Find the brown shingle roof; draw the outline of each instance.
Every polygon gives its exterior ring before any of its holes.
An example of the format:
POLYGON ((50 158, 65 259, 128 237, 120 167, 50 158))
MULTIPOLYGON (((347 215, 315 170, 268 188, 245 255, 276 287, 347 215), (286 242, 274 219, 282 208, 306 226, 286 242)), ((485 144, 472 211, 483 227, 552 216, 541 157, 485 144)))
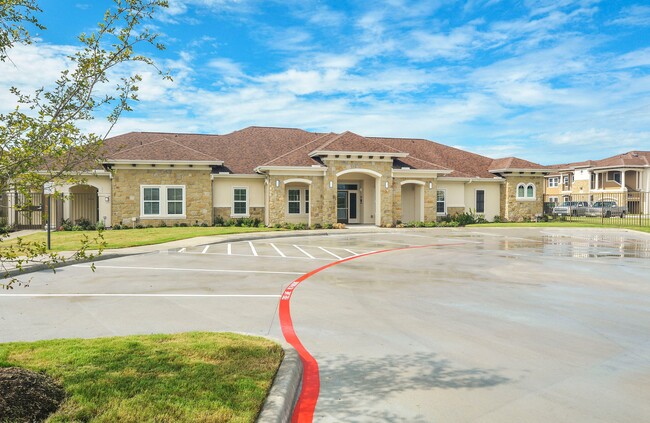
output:
POLYGON ((445 176, 458 177, 465 177, 470 178, 474 177, 491 178, 495 176, 488 171, 489 164, 493 161, 491 158, 472 153, 424 139, 388 138, 372 138, 392 147, 404 152, 409 153, 408 159, 414 157, 433 164, 439 168, 453 170, 453 172, 445 176))
POLYGON ((489 167, 489 171, 512 169, 544 169, 545 167, 541 165, 515 157, 507 157, 493 160, 489 167))
POLYGON ((595 161, 593 167, 599 168, 597 167, 628 166, 650 166, 650 151, 632 151, 626 153, 595 161))
MULTIPOLYGON (((490 158, 423 139, 365 137, 349 132, 338 134, 314 133, 292 128, 249 127, 224 135, 178 134, 168 133, 130 133, 107 139, 105 143, 107 161, 119 159, 128 160, 211 160, 224 162, 223 169, 238 174, 252 174, 258 166, 303 166, 322 165, 318 158, 309 158, 309 153, 316 151, 341 151, 399 153, 408 153, 408 157, 400 157, 393 165, 398 168, 407 166, 413 169, 452 170, 447 176, 472 178, 477 177, 492 178, 496 175, 489 172, 495 161, 490 158)), ((527 163, 525 168, 543 168, 536 164, 511 157, 509 164, 527 163)))
POLYGON ((401 151, 399 150, 384 144, 375 139, 363 137, 357 134, 347 131, 338 135, 327 141, 314 150, 317 151, 336 151, 359 152, 371 152, 394 153, 401 153, 401 151))

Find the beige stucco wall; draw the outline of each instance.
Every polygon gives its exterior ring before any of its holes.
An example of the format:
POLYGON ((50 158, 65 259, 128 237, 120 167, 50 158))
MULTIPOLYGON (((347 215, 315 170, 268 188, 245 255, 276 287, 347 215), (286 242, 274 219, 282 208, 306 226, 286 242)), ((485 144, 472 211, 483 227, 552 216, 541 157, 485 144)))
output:
POLYGON ((232 208, 233 204, 233 189, 236 187, 243 187, 248 189, 248 202, 249 208, 259 208, 263 209, 265 205, 265 189, 264 185, 265 181, 263 178, 227 177, 221 177, 215 176, 212 183, 212 190, 213 206, 219 208, 232 208))
POLYGON ((466 206, 466 211, 473 210, 471 211, 476 212, 476 190, 485 190, 484 205, 485 209, 484 213, 480 213, 486 220, 493 221, 495 216, 500 216, 501 212, 500 193, 500 183, 489 183, 473 182, 464 184, 464 202, 466 206))
POLYGON ((440 177, 437 184, 437 190, 446 190, 446 198, 447 214, 453 214, 458 211, 459 210, 465 211, 466 206, 465 201, 465 183, 462 181, 446 181, 440 177), (453 213, 450 212, 449 208, 453 209, 453 213))
POLYGON ((135 168, 118 168, 114 169, 112 192, 112 224, 121 223, 130 224, 132 217, 136 218, 141 225, 159 225, 162 220, 167 224, 182 223, 193 224, 197 222, 212 224, 212 183, 210 177, 210 167, 189 169, 169 168, 158 167, 154 168, 135 168), (178 185, 185 186, 186 205, 185 210, 185 218, 167 217, 149 217, 141 216, 140 194, 142 185, 178 185))
MULTIPOLYGON (((57 191, 58 191, 65 195, 69 194, 71 188, 80 185, 84 185, 91 186, 97 189, 98 198, 99 220, 105 223, 106 226, 111 226, 112 218, 111 212, 113 199, 111 198, 112 188, 112 182, 109 174, 105 175, 97 176, 88 176, 84 178, 83 184, 63 184, 56 187, 57 191)), ((63 219, 70 219, 72 214, 72 209, 71 199, 64 200, 63 209, 63 219)))

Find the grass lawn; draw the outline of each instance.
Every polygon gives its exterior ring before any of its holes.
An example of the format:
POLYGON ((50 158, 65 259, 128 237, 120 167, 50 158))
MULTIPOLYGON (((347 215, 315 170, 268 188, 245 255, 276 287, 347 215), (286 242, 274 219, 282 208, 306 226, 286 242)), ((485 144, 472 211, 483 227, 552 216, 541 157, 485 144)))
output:
POLYGON ((88 339, 68 339, 0 344, 0 367, 21 367, 44 372, 58 381, 66 390, 67 398, 58 411, 50 417, 49 422, 79 421, 112 422, 254 422, 260 410, 283 356, 283 350, 278 344, 262 338, 226 333, 204 333, 195 332, 170 335, 154 335, 88 339))
POLYGON ((565 221, 533 222, 511 223, 492 223, 469 225, 467 227, 556 227, 579 228, 603 228, 626 229, 650 233, 650 226, 643 226, 621 225, 619 219, 615 218, 611 218, 609 219, 605 219, 605 224, 595 223, 584 221, 565 221))
MULTIPOLYGON (((271 228, 229 227, 168 227, 166 228, 157 228, 118 230, 105 230, 103 235, 109 249, 156 244, 201 236, 206 236, 257 232, 279 230, 271 228)), ((97 231, 57 231, 51 233, 51 241, 52 251, 73 251, 79 248, 82 234, 86 234, 91 240, 97 236, 97 231)), ((22 237, 23 241, 31 241, 46 242, 47 238, 46 231, 22 237)), ((8 246, 15 243, 15 239, 3 240, 1 246, 8 246)))

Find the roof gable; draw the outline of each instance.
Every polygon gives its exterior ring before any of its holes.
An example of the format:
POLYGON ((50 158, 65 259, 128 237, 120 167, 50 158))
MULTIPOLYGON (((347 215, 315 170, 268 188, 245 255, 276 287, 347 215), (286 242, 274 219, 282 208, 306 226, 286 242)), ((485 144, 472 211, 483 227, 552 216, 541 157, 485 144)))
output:
POLYGON ((373 139, 364 137, 354 133, 346 131, 330 139, 321 145, 312 152, 313 153, 320 151, 349 152, 370 152, 393 153, 398 154, 403 152, 373 139))

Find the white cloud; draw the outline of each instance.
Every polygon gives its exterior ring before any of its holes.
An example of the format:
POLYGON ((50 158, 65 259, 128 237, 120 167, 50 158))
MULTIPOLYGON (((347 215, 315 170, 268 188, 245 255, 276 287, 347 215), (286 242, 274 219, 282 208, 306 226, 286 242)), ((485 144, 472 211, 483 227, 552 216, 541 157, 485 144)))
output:
POLYGON ((607 22, 611 25, 643 26, 650 26, 650 6, 640 5, 631 5, 633 6, 624 7, 617 18, 607 22))

